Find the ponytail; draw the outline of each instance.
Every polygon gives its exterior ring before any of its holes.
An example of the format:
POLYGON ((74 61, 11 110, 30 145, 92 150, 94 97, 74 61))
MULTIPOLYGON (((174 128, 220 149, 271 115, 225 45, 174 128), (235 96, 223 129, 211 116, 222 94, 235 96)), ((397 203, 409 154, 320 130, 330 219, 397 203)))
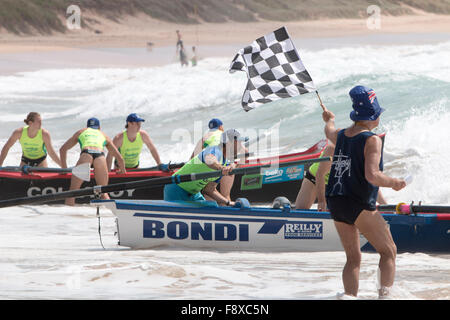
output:
POLYGON ((36 117, 40 116, 40 114, 36 112, 31 112, 27 115, 26 119, 24 119, 25 124, 29 125, 29 122, 31 122, 35 121, 36 117))

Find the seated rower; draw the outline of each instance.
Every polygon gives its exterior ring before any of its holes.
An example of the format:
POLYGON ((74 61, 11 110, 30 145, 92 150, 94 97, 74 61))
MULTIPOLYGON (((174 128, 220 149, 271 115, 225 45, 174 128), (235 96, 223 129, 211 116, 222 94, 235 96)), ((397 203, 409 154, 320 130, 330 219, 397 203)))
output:
MULTIPOLYGON (((227 160, 234 161, 234 156, 238 152, 239 142, 245 139, 241 137, 238 131, 232 129, 222 133, 219 145, 207 147, 199 154, 186 163, 183 167, 178 170, 174 175, 184 175, 194 173, 210 172, 220 170, 222 171, 222 175, 226 177, 237 166, 233 163, 226 165, 227 160)), ((169 184, 164 187, 164 200, 169 201, 205 201, 204 194, 216 201, 222 205, 229 205, 234 206, 234 202, 224 196, 216 190, 217 183, 220 181, 220 177, 213 177, 213 178, 197 180, 175 184, 169 184)))
MULTIPOLYGON (((160 170, 165 171, 169 171, 167 164, 161 163, 160 156, 149 135, 146 131, 141 129, 141 123, 146 120, 140 118, 136 113, 132 113, 127 116, 125 130, 115 136, 113 142, 117 149, 118 149, 124 160, 126 169, 134 169, 139 167, 141 151, 144 143, 150 151, 160 170)), ((107 158, 106 157, 108 170, 110 171, 113 157, 113 153, 108 153, 107 158)), ((114 161, 115 169, 119 167, 117 161, 114 161)))
POLYGON ((42 119, 39 113, 35 112, 30 112, 24 121, 26 126, 16 129, 12 134, 5 144, 0 154, 0 165, 1 167, 10 149, 16 141, 20 142, 22 149, 22 155, 20 165, 21 167, 26 165, 34 167, 47 167, 47 150, 52 160, 56 162, 58 166, 61 166, 61 162, 59 157, 55 151, 52 145, 50 134, 47 130, 42 128, 42 119))
MULTIPOLYGON (((63 168, 67 168, 67 154, 68 150, 74 147, 79 142, 81 151, 77 165, 89 162, 94 169, 94 176, 97 185, 107 185, 109 179, 105 155, 103 151, 105 146, 108 150, 118 160, 119 166, 119 173, 126 173, 125 163, 121 155, 108 136, 100 130, 100 121, 96 118, 90 118, 87 122, 87 127, 77 131, 72 137, 68 139, 60 149, 60 155, 63 168)), ((71 179, 70 190, 76 190, 80 188, 83 181, 72 174, 71 179)), ((75 205, 75 198, 67 198, 65 202, 68 205, 75 205)), ((109 199, 108 194, 101 194, 102 199, 109 199)))
MULTIPOLYGON (((198 142, 190 158, 191 159, 196 155, 206 148, 212 146, 216 146, 220 144, 221 137, 224 132, 223 123, 220 119, 214 118, 210 120, 208 125, 209 129, 204 135, 198 142)), ((234 175, 228 175, 223 177, 220 181, 220 192, 223 196, 229 200, 231 200, 230 196, 232 187, 234 182, 234 175)), ((245 154, 249 151, 244 146, 240 145, 238 151, 242 150, 245 154)), ((228 130, 234 130, 233 128, 228 130)), ((247 141, 246 139, 241 141, 247 141)), ((234 154, 237 155, 237 153, 234 154)), ((229 161, 235 161, 234 160, 229 161)))

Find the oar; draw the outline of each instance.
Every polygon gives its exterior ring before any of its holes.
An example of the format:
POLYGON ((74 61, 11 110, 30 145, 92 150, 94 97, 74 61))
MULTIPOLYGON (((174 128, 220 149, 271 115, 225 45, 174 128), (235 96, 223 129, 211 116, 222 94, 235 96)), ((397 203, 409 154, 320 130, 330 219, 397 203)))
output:
MULTIPOLYGON (((160 170, 159 167, 160 166, 154 166, 152 167, 148 167, 132 169, 127 169, 127 172, 133 172, 150 171, 155 171, 160 170)), ((186 162, 183 162, 179 163, 173 163, 175 164, 169 163, 168 165, 168 169, 171 170, 181 168, 185 163, 186 162)))
MULTIPOLYGON (((134 172, 149 171, 153 171, 160 170, 159 167, 160 166, 152 166, 154 167, 150 167, 131 169, 127 169, 128 172, 134 172)), ((173 164, 169 162, 168 167, 169 170, 178 169, 185 165, 186 163, 187 162, 175 163, 173 164)), ((254 155, 254 153, 252 151, 251 153, 239 154, 235 157, 235 159, 240 158, 249 157, 254 155)))
MULTIPOLYGON (((222 174, 221 170, 217 170, 217 171, 179 175, 175 175, 167 177, 154 178, 131 182, 127 182, 107 185, 105 186, 97 186, 76 190, 68 191, 52 194, 43 195, 32 197, 26 197, 4 200, 0 201, 0 208, 26 204, 50 202, 71 197, 78 197, 92 195, 99 195, 102 193, 106 193, 132 189, 135 189, 158 185, 159 186, 174 183, 178 184, 179 183, 203 179, 207 179, 221 176, 222 174)), ((252 167, 236 168, 229 173, 231 174, 248 174, 261 173, 261 169, 270 167, 274 164, 270 163, 252 167)), ((280 167, 306 164, 326 161, 330 161, 332 157, 323 157, 312 159, 302 160, 286 163, 277 163, 280 167)))
POLYGON ((0 171, 19 172, 23 172, 24 174, 28 174, 31 172, 35 172, 58 173, 71 173, 77 177, 85 181, 90 181, 90 163, 84 163, 75 167, 67 168, 58 168, 38 167, 34 167, 26 165, 22 167, 16 166, 12 166, 0 167, 0 171))
POLYGON ((422 204, 417 205, 402 203, 395 205, 379 205, 378 208, 379 211, 390 211, 395 212, 398 214, 404 214, 425 213, 450 213, 450 206, 432 205, 420 205, 422 204))

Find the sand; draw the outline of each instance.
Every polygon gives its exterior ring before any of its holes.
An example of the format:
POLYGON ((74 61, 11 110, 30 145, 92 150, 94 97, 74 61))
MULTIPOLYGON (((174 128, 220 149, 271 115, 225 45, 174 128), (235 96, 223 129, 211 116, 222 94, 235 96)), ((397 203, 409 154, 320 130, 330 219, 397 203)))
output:
POLYGON ((368 28, 366 19, 331 19, 311 21, 262 21, 254 23, 238 23, 232 22, 219 24, 205 23, 197 25, 183 25, 164 22, 153 19, 146 15, 128 16, 117 23, 100 17, 94 17, 100 24, 79 30, 69 30, 64 34, 20 36, 0 30, 0 74, 7 74, 22 71, 30 71, 44 68, 75 67, 133 67, 162 65, 174 61, 176 37, 175 30, 180 29, 184 43, 189 54, 193 45, 199 47, 198 54, 202 58, 213 56, 227 56, 235 54, 236 50, 250 43, 257 38, 282 26, 286 26, 292 38, 304 40, 323 47, 334 39, 351 38, 363 42, 370 37, 371 41, 396 43, 406 39, 410 43, 421 37, 424 41, 433 37, 438 41, 450 40, 450 16, 418 12, 413 16, 401 16, 397 17, 380 15, 380 29, 368 28), (141 48, 140 51, 100 50, 106 48, 141 48), (404 38, 410 34, 416 34, 415 38, 404 38))
POLYGON ((198 25, 180 25, 159 21, 144 15, 131 16, 124 18, 118 23, 103 18, 95 17, 100 23, 93 29, 69 30, 64 34, 59 33, 49 36, 36 35, 32 36, 19 36, 0 30, 0 53, 28 52, 33 51, 52 51, 70 48, 103 47, 141 47, 150 42, 156 47, 173 46, 176 42, 176 35, 175 30, 180 29, 184 43, 204 45, 217 45, 243 43, 248 43, 258 37, 283 25, 287 27, 292 37, 300 38, 335 37, 340 37, 352 35, 368 35, 380 33, 436 33, 441 32, 450 34, 450 16, 424 13, 418 12, 418 15, 393 17, 380 15, 380 29, 368 29, 366 19, 346 19, 287 22, 279 21, 264 21, 253 23, 205 23, 198 25), (95 33, 97 29, 100 33, 95 33))

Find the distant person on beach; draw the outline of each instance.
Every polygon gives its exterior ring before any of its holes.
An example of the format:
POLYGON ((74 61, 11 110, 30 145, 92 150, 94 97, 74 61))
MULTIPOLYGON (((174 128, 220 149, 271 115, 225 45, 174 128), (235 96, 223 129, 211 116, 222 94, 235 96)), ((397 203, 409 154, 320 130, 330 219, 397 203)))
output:
MULTIPOLYGON (((72 137, 68 139, 60 149, 60 154, 62 166, 63 168, 67 168, 67 152, 79 142, 81 151, 77 165, 89 162, 94 169, 94 176, 97 185, 107 185, 109 180, 108 171, 105 155, 103 151, 105 146, 118 161, 119 167, 118 173, 122 174, 126 172, 124 160, 121 155, 108 136, 100 130, 100 121, 96 118, 90 118, 87 122, 87 127, 77 131, 72 137)), ((71 179, 70 190, 77 190, 81 187, 83 180, 80 179, 72 175, 71 179)), ((75 198, 67 198, 65 201, 66 205, 75 205, 75 198)), ((105 193, 101 195, 102 199, 109 199, 109 195, 105 193)))
POLYGON ((181 66, 188 66, 187 56, 184 48, 184 44, 183 43, 181 34, 179 30, 176 30, 177 37, 176 50, 176 54, 178 55, 180 60, 181 66))
POLYGON ((179 54, 181 66, 188 66, 188 62, 186 53, 184 47, 183 43, 182 42, 179 50, 179 54))
POLYGON ((58 166, 61 166, 61 162, 59 157, 55 151, 52 145, 50 134, 47 130, 42 128, 42 119, 39 113, 35 112, 30 112, 24 121, 26 126, 16 129, 7 141, 1 151, 0 156, 0 165, 1 167, 10 149, 18 140, 22 148, 22 154, 20 166, 46 167, 48 166, 46 158, 48 153, 52 159, 52 160, 56 162, 58 166))
MULTIPOLYGON (((310 209, 318 197, 318 193, 325 194, 325 189, 328 182, 331 165, 331 161, 327 161, 323 162, 317 162, 312 164, 305 173, 301 186, 296 199, 295 206, 296 209, 310 209)), ((327 146, 320 155, 320 157, 329 157, 334 155, 335 147, 330 141, 327 146)), ((318 210, 323 211, 327 210, 327 208, 324 195, 318 203, 318 210)), ((380 190, 379 189, 377 201, 380 204, 387 204, 380 190)))
POLYGON ((194 45, 192 48, 193 54, 193 58, 192 56, 191 61, 192 67, 193 67, 197 65, 196 47, 194 45))
MULTIPOLYGON (((168 171, 168 165, 161 163, 160 157, 158 152, 149 135, 146 131, 141 129, 141 123, 145 121, 144 119, 139 117, 136 113, 132 113, 127 116, 126 121, 125 129, 114 137, 113 142, 116 148, 118 149, 124 160, 126 169, 134 169, 139 167, 142 148, 144 144, 146 145, 161 171, 168 171)), ((108 153, 107 158, 108 171, 111 169, 112 162, 114 157, 112 153, 108 153)), ((119 165, 116 159, 114 163, 115 170, 119 168, 119 165)))
POLYGON ((334 114, 322 105, 324 110, 322 116, 325 123, 325 133, 327 137, 335 146, 335 150, 325 194, 321 193, 318 197, 321 203, 326 196, 327 204, 346 254, 347 260, 343 270, 342 277, 346 295, 357 296, 359 285, 359 276, 361 260, 360 239, 360 231, 380 255, 379 265, 380 277, 380 286, 378 293, 380 298, 387 297, 394 282, 395 274, 396 246, 394 242, 388 225, 376 208, 376 201, 379 187, 391 188, 397 191, 406 186, 406 181, 388 176, 383 173, 382 139, 371 131, 379 125, 381 112, 385 111, 378 103, 374 90, 361 86, 355 86, 349 93, 352 100, 353 111, 349 115, 354 124, 345 129, 336 129, 334 122, 335 118, 334 114))
POLYGON ((176 48, 178 52, 179 46, 183 45, 182 44, 182 40, 181 38, 182 38, 181 34, 179 30, 176 30, 177 38, 176 48))
MULTIPOLYGON (((172 176, 187 175, 194 173, 200 173, 221 170, 223 177, 228 176, 230 172, 237 166, 234 163, 234 155, 237 154, 239 147, 239 142, 245 140, 236 129, 231 129, 222 133, 219 145, 207 147, 201 152, 190 160, 172 176), (227 161, 231 161, 228 166, 227 161)), ((220 177, 212 177, 214 178, 203 179, 175 184, 175 183, 166 185, 164 189, 164 200, 169 201, 205 201, 205 195, 222 205, 233 206, 234 202, 222 195, 216 188, 217 184, 220 180, 220 177)))

